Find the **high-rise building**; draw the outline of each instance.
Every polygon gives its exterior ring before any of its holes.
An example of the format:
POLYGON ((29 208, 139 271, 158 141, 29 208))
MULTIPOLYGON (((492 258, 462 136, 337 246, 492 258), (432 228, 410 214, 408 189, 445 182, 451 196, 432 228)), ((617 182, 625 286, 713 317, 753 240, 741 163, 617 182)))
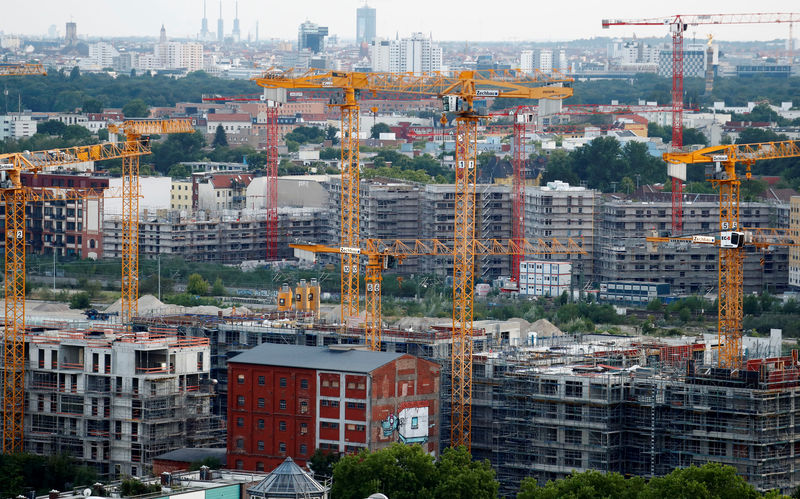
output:
POLYGON ((398 40, 392 40, 372 39, 369 46, 372 71, 379 72, 399 72, 400 64, 400 45, 398 40))
POLYGON ((364 6, 357 9, 357 24, 356 43, 360 45, 363 42, 370 42, 376 38, 376 9, 372 8, 365 4, 364 6))
POLYGON ((534 50, 522 50, 520 57, 520 68, 523 72, 528 73, 532 73, 534 68, 534 50))
POLYGON ((418 32, 413 34, 411 38, 402 39, 400 42, 400 71, 418 74, 441 70, 442 56, 441 48, 433 44, 432 39, 418 32))
POLYGON ((160 32, 159 43, 163 44, 167 42, 167 39, 165 27, 162 23, 162 26, 160 32))
POLYGON ((218 21, 218 26, 217 39, 220 43, 224 41, 224 24, 222 14, 222 0, 220 0, 220 9, 218 21))
POLYGON ((552 72, 553 66, 553 51, 550 49, 542 49, 538 51, 538 55, 537 68, 544 73, 548 73, 552 72))
POLYGON ((323 27, 309 21, 306 21, 300 25, 298 32, 298 43, 297 50, 300 51, 307 49, 314 53, 323 52, 325 48, 325 38, 328 34, 328 27, 323 27))
POLYGON ((66 31, 65 42, 67 46, 74 46, 77 42, 77 26, 75 22, 66 22, 66 31))
POLYGON ((204 0, 203 5, 203 16, 202 20, 200 36, 201 40, 207 40, 210 34, 208 28, 208 20, 206 14, 206 0, 204 0))
POLYGON ((236 42, 240 42, 240 30, 238 14, 238 0, 235 5, 235 16, 232 33, 233 40, 236 42))

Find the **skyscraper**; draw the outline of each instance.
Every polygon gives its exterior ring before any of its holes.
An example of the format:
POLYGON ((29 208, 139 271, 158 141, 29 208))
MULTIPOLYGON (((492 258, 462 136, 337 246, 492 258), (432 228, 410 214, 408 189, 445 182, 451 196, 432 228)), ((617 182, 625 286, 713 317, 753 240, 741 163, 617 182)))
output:
POLYGON ((298 43, 297 50, 301 51, 304 49, 308 49, 312 52, 316 53, 323 52, 325 48, 325 38, 328 34, 328 27, 323 27, 309 21, 306 21, 300 25, 298 32, 298 43))
POLYGON ((220 9, 218 21, 218 26, 217 39, 221 44, 224 40, 224 24, 222 14, 222 0, 220 0, 220 9))
POLYGON ((65 42, 67 46, 74 46, 77 42, 77 26, 75 22, 66 22, 66 31, 65 42))
POLYGON ((208 24, 208 20, 206 14, 206 0, 204 0, 203 5, 203 18, 202 20, 200 38, 203 40, 208 40, 209 36, 208 24))
POLYGON ((376 9, 372 8, 365 4, 364 6, 357 9, 357 25, 356 42, 359 46, 363 42, 370 42, 376 38, 376 9))
POLYGON ((238 0, 237 0, 235 4, 235 16, 232 33, 232 36, 235 42, 240 42, 240 30, 238 14, 238 0))

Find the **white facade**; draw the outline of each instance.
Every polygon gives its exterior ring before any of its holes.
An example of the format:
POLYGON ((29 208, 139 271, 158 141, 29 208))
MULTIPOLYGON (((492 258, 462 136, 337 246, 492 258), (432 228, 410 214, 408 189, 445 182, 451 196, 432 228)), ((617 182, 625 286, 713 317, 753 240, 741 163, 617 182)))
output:
POLYGON ((424 73, 442 70, 442 52, 440 47, 434 44, 431 38, 426 37, 421 33, 414 33, 412 37, 399 40, 376 40, 370 44, 370 55, 372 62, 372 70, 378 72, 410 72, 418 75, 424 73))
POLYGON ((521 295, 536 296, 559 296, 564 292, 569 292, 571 281, 571 275, 572 265, 568 262, 556 262, 549 260, 525 260, 520 262, 520 270, 519 291, 521 295))
POLYGON ((22 115, 16 114, 10 115, 0 116, 0 140, 27 138, 33 136, 37 131, 37 125, 30 115, 22 115))
POLYGON ((533 50, 522 50, 520 57, 520 68, 523 72, 528 73, 532 73, 534 68, 534 54, 533 50))
POLYGON ((552 72, 553 68, 553 51, 550 49, 543 49, 538 52, 537 68, 544 73, 548 73, 552 72))
POLYGON ((119 56, 119 52, 108 42, 97 42, 89 45, 89 54, 90 64, 94 65, 100 68, 107 68, 112 66, 113 62, 113 58, 119 56))

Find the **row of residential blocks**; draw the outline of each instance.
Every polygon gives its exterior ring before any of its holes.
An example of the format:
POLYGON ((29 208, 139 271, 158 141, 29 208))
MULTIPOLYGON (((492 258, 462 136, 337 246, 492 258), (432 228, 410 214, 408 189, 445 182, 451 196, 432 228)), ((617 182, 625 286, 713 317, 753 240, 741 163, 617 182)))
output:
MULTIPOLYGON (((525 236, 532 240, 575 240, 587 253, 552 259, 569 261, 572 266, 572 285, 582 287, 591 282, 631 280, 653 280, 670 284, 674 294, 704 293, 717 287, 717 259, 714 247, 673 243, 658 246, 646 243, 645 238, 653 234, 667 235, 671 226, 671 193, 642 192, 628 199, 607 195, 594 190, 555 182, 542 187, 525 188, 525 236)), ((217 209, 146 210, 139 219, 139 248, 142 259, 175 254, 189 261, 232 263, 266 258, 266 217, 263 179, 229 172, 222 183, 211 179, 196 190, 213 200, 219 192, 228 198, 237 188, 238 209, 217 209)), ((451 238, 454 230, 455 193, 453 184, 422 184, 386 179, 373 179, 361 183, 360 204, 361 238, 396 239, 451 238)), ((28 241, 33 252, 50 253, 54 249, 63 256, 120 258, 122 246, 120 215, 108 209, 113 200, 61 201, 28 205, 28 241)), ((278 246, 280 259, 294 257, 288 243, 301 242, 335 245, 339 244, 340 183, 338 177, 321 175, 279 178, 278 246)), ((799 282, 800 264, 789 266, 789 249, 776 246, 765 252, 746 251, 744 273, 745 291, 782 290, 799 282)), ((507 239, 512 237, 512 212, 511 189, 505 184, 476 185, 475 198, 476 237, 483 239, 507 239)), ((790 228, 790 218, 800 225, 799 199, 792 213, 789 202, 744 202, 741 206, 741 226, 751 228, 790 228)), ((684 198, 684 234, 712 234, 717 230, 719 210, 717 196, 690 194, 684 198)), ((476 258, 476 277, 485 283, 510 274, 511 257, 493 255, 476 258)), ((396 270, 401 273, 450 272, 450 257, 410 257, 396 270)), ((529 259, 551 259, 548 255, 525 255, 529 259)), ((172 188, 183 186, 183 182, 173 182, 172 188)))

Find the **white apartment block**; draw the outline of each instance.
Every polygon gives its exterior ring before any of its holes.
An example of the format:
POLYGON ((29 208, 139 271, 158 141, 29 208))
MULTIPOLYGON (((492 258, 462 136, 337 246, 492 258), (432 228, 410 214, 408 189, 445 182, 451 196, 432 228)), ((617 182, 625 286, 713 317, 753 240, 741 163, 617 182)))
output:
POLYGON ((9 114, 11 115, 0 116, 0 140, 28 138, 37 133, 37 124, 30 115, 18 114, 9 114))
POLYGON ((119 53, 110 42, 100 42, 94 43, 89 45, 89 63, 101 69, 104 68, 112 67, 114 57, 120 56, 119 53))
POLYGON ((559 296, 564 292, 569 292, 571 283, 571 271, 572 265, 568 262, 556 262, 548 260, 522 260, 520 264, 519 292, 523 295, 534 296, 551 296, 555 297, 559 296))
POLYGON ((431 38, 425 36, 421 33, 414 33, 411 37, 398 40, 375 40, 370 45, 370 55, 372 59, 372 70, 378 72, 409 72, 419 74, 442 70, 442 52, 440 47, 434 44, 431 38))
POLYGON ((532 73, 534 68, 534 50, 522 50, 520 57, 520 68, 523 72, 528 73, 532 73))
POLYGON ((550 49, 543 49, 538 52, 537 64, 537 68, 544 73, 548 73, 552 72, 553 68, 553 51, 550 49))

